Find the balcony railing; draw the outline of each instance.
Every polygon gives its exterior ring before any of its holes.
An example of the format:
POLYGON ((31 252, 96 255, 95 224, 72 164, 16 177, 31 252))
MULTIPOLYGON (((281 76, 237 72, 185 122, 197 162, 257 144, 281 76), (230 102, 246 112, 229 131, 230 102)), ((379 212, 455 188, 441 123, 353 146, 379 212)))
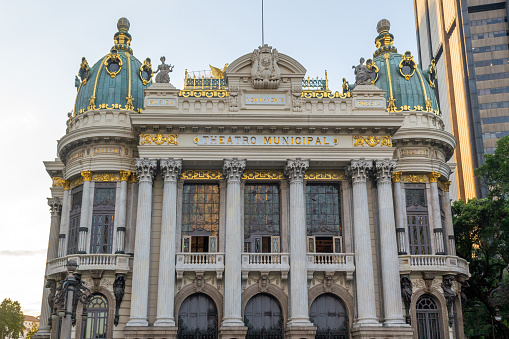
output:
POLYGON ((307 253, 307 261, 308 281, 312 278, 314 272, 345 272, 347 281, 351 281, 353 278, 353 274, 355 270, 354 259, 354 253, 307 253))
POLYGON ((242 253, 242 269, 249 271, 283 271, 281 270, 289 271, 289 253, 242 253))
POLYGON ((218 281, 222 280, 224 269, 224 253, 205 253, 201 252, 187 253, 182 252, 176 254, 176 263, 177 285, 179 289, 185 272, 195 272, 193 273, 202 272, 216 272, 216 276, 218 281))
POLYGON ((423 271, 438 272, 457 274, 462 274, 470 277, 469 268, 469 263, 465 260, 456 256, 434 255, 400 255, 399 258, 401 272, 423 271))
POLYGON ((52 260, 47 263, 47 275, 51 275, 64 272, 66 271, 66 266, 69 260, 75 260, 78 265, 77 271, 98 270, 114 271, 118 273, 127 273, 129 270, 129 255, 121 254, 76 254, 74 255, 70 255, 52 260))

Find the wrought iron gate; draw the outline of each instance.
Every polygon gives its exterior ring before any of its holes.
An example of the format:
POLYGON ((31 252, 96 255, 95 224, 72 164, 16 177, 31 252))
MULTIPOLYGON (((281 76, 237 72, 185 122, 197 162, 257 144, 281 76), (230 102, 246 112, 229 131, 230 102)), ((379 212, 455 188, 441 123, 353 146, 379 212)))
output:
POLYGON ((194 294, 185 299, 179 310, 178 325, 177 339, 218 339, 218 317, 216 305, 211 298, 204 294, 194 294))
POLYGON ((345 306, 341 299, 334 295, 330 294, 322 294, 313 301, 310 311, 310 319, 317 328, 315 339, 350 339, 348 314, 345 306))
POLYGON ((244 314, 244 319, 245 325, 248 329, 246 336, 246 339, 284 339, 283 330, 283 317, 280 306, 276 299, 269 295, 265 294, 258 294, 249 300, 246 306, 244 314))

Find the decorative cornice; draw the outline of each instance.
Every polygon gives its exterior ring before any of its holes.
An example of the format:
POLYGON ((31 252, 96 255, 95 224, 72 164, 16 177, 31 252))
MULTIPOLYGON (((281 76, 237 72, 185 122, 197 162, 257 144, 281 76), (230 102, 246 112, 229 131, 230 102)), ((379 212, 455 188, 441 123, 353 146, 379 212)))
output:
POLYGON ((70 182, 70 187, 73 188, 80 185, 84 183, 84 181, 83 177, 79 177, 71 181, 70 182))
POLYGON ((372 161, 367 161, 363 158, 358 160, 352 160, 350 164, 348 165, 347 170, 347 176, 349 176, 354 184, 359 183, 366 182, 366 179, 373 166, 372 161))
POLYGON ((52 197, 54 198, 47 198, 48 204, 50 207, 50 211, 52 215, 53 216, 54 216, 58 215, 61 211, 62 206, 62 202, 60 198, 56 197, 52 197))
POLYGON ((309 167, 309 161, 307 160, 302 160, 298 158, 294 160, 291 159, 287 160, 287 163, 285 167, 285 174, 287 178, 290 182, 294 182, 303 181, 305 174, 306 171, 309 167))
POLYGON ((377 145, 390 147, 392 146, 391 137, 392 136, 383 136, 379 137, 373 136, 365 136, 367 137, 359 136, 353 136, 354 140, 355 138, 354 146, 362 146, 367 145, 371 147, 375 147, 377 145))
POLYGON ((242 179, 247 180, 279 180, 284 179, 284 175, 282 170, 245 170, 242 175, 242 179))
POLYGON ((120 181, 128 181, 129 178, 131 174, 131 171, 127 171, 121 170, 119 171, 120 177, 120 181))
POLYGON ((337 170, 329 170, 327 169, 323 170, 318 170, 316 169, 312 170, 307 170, 304 176, 304 180, 321 180, 319 181, 326 180, 341 180, 345 178, 344 173, 343 171, 337 170))
POLYGON ((167 159, 160 159, 161 175, 162 177, 165 182, 177 182, 178 179, 181 173, 182 167, 182 160, 180 159, 169 158, 167 159))
POLYGON ((447 181, 443 182, 443 187, 445 192, 449 192, 449 188, 451 183, 451 181, 447 181))
POLYGON ((391 181, 392 174, 397 165, 396 161, 388 159, 383 159, 385 160, 379 160, 375 161, 375 167, 376 171, 375 173, 377 182, 380 183, 390 183, 391 181))
POLYGON ((135 161, 136 169, 139 182, 149 182, 151 183, 154 177, 157 166, 157 160, 153 159, 145 158, 136 158, 135 161))
POLYGON ((92 173, 93 175, 92 171, 88 170, 86 171, 81 171, 81 176, 82 176, 84 181, 91 181, 92 179, 92 173))
POLYGON ((224 160, 223 171, 223 173, 228 183, 229 182, 233 182, 235 181, 239 183, 246 165, 246 160, 239 160, 236 158, 230 159, 232 160, 226 159, 224 160))
POLYGON ((437 179, 440 178, 441 174, 438 172, 433 171, 429 173, 428 176, 431 183, 435 183, 439 180, 437 179))
POLYGON ((393 172, 392 177, 392 181, 395 182, 401 182, 402 172, 393 172))
POLYGON ((178 145, 178 140, 177 142, 178 134, 171 134, 164 136, 166 135, 160 134, 156 134, 152 136, 151 134, 140 134, 139 141, 139 145, 150 144, 152 144, 152 142, 157 145, 167 144, 178 145))
POLYGON ((223 173, 219 170, 184 170, 180 176, 180 179, 189 180, 219 180, 224 179, 223 173))

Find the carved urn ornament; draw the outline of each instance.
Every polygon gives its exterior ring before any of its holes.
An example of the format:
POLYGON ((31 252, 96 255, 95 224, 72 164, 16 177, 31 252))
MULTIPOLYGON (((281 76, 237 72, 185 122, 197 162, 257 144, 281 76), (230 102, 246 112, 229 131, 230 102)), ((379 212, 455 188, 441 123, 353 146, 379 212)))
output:
POLYGON ((252 82, 255 89, 277 89, 281 78, 281 73, 278 64, 279 57, 277 50, 267 45, 264 45, 254 50, 251 57, 252 66, 251 73, 252 82))

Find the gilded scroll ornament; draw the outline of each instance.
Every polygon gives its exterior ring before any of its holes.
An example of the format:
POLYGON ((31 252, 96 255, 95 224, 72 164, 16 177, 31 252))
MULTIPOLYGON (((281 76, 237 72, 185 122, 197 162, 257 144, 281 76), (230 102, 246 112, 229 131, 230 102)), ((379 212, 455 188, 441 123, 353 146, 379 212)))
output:
POLYGON ((82 176, 84 181, 91 181, 92 179, 92 171, 88 170, 86 171, 81 171, 81 176, 82 176))
POLYGON ((409 175, 404 175, 403 177, 403 181, 407 182, 416 183, 420 183, 427 182, 427 179, 425 175, 417 175, 411 174, 409 175))
POLYGON ((157 145, 161 145, 165 143, 168 144, 178 145, 178 140, 177 142, 178 134, 171 134, 167 135, 159 134, 154 135, 148 134, 141 134, 140 136, 139 145, 150 144, 153 142, 157 145))
POLYGON ((70 187, 73 188, 78 186, 84 183, 84 178, 82 177, 78 177, 80 178, 75 179, 70 182, 70 187))
POLYGON ((64 186, 64 182, 65 180, 63 178, 59 177, 54 177, 52 178, 53 182, 52 187, 60 186, 64 186))
POLYGON ((437 182, 441 175, 439 172, 437 172, 433 171, 428 174, 428 175, 430 182, 437 182))
POLYGON ((339 170, 308 170, 305 174, 304 179, 307 180, 340 180, 344 179, 344 172, 343 172, 339 170))
POLYGON ((119 172, 120 176, 120 180, 123 181, 128 181, 129 178, 131 174, 131 171, 126 171, 122 170, 119 172))
POLYGON ((113 49, 110 53, 111 54, 107 55, 104 61, 104 66, 106 66, 106 70, 109 75, 113 78, 121 71, 122 61, 119 55, 117 50, 113 49))
POLYGON ((374 147, 379 144, 382 146, 385 146, 392 147, 391 136, 383 136, 379 137, 373 136, 369 136, 365 137, 361 136, 354 136, 355 142, 354 141, 354 146, 363 146, 366 144, 371 147, 374 147))
POLYGON ((281 170, 245 170, 242 176, 242 179, 247 180, 265 180, 270 179, 277 180, 284 179, 283 171, 281 170))
POLYGON ((180 179, 189 180, 215 180, 224 179, 224 176, 221 170, 183 170, 180 176, 180 179))
POLYGON ((102 174, 97 174, 93 175, 93 181, 110 182, 115 181, 119 181, 120 179, 120 178, 117 174, 107 173, 100 173, 102 174))
POLYGON ((393 172, 392 177, 392 181, 395 182, 401 182, 402 172, 393 172))

